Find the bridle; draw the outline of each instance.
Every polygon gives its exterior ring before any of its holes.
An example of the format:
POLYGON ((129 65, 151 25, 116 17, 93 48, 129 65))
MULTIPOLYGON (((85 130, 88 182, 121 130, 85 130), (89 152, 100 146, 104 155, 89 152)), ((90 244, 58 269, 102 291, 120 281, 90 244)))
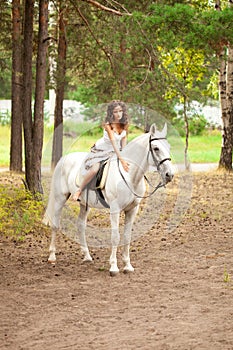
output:
POLYGON ((166 137, 155 138, 151 138, 151 137, 150 135, 149 144, 149 149, 148 153, 147 158, 149 157, 149 153, 151 153, 152 157, 152 158, 157 169, 158 171, 159 169, 159 168, 164 162, 168 160, 169 161, 171 161, 171 158, 165 158, 162 160, 158 162, 157 161, 154 155, 154 154, 151 144, 153 141, 162 140, 166 140, 166 137))
MULTIPOLYGON (((154 154, 151 144, 153 141, 160 140, 166 140, 166 137, 164 137, 152 138, 150 135, 149 144, 149 151, 148 149, 147 159, 148 159, 150 152, 152 157, 152 158, 157 169, 159 171, 160 166, 166 161, 171 161, 171 158, 165 158, 158 162, 157 161, 154 154)), ((165 187, 165 184, 161 182, 153 189, 153 191, 146 196, 141 196, 135 193, 130 187, 121 171, 119 163, 119 158, 117 158, 117 160, 119 172, 123 180, 131 192, 132 193, 138 198, 143 198, 141 199, 147 198, 153 195, 159 188, 164 187, 165 187)), ((149 185, 149 186, 153 187, 150 183, 146 176, 144 175, 145 180, 146 180, 149 185)))

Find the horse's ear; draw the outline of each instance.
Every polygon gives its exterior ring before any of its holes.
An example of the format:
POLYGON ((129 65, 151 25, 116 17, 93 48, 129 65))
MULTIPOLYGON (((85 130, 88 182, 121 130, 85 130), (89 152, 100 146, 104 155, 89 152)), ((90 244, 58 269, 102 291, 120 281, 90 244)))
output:
POLYGON ((161 130, 161 134, 164 136, 162 137, 166 137, 167 133, 167 123, 165 123, 162 131, 161 130))
POLYGON ((150 129, 149 133, 150 131, 150 134, 155 134, 155 133, 157 130, 156 124, 155 123, 151 125, 150 129))

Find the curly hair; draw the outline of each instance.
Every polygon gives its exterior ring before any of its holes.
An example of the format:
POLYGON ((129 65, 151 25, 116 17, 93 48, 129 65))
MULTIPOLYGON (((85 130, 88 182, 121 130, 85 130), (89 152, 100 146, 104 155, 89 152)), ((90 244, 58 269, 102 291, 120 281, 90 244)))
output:
POLYGON ((128 121, 128 116, 125 103, 119 100, 112 100, 108 105, 107 110, 107 114, 105 119, 105 123, 109 123, 109 124, 113 123, 114 120, 113 111, 117 106, 120 106, 122 108, 123 112, 122 118, 119 121, 120 124, 123 129, 127 129, 128 127, 129 119, 128 121))

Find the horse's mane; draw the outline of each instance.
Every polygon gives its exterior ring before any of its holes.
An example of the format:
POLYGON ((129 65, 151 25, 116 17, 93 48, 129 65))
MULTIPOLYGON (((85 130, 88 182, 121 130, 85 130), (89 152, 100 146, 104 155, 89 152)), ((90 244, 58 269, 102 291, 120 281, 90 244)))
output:
POLYGON ((148 133, 144 133, 136 137, 129 142, 127 144, 124 149, 125 150, 127 150, 132 147, 135 147, 135 143, 137 144, 141 143, 139 144, 142 144, 144 140, 147 140, 150 134, 148 133))
POLYGON ((145 153, 145 148, 147 147, 148 143, 149 133, 145 133, 143 134, 138 136, 129 142, 127 144, 122 151, 122 155, 130 156, 131 157, 134 155, 139 154, 143 149, 145 153))
MULTIPOLYGON (((134 153, 134 154, 138 152, 143 151, 144 152, 146 147, 149 146, 149 138, 151 135, 151 133, 149 131, 148 133, 144 133, 136 137, 127 144, 122 151, 122 154, 129 154, 127 155, 134 153)), ((164 134, 158 130, 155 130, 155 132, 153 135, 153 137, 164 138, 164 134)))

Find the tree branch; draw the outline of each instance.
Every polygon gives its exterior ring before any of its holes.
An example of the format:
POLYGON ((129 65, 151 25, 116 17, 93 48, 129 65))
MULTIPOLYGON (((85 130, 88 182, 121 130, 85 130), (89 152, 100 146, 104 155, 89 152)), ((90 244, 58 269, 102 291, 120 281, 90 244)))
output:
POLYGON ((128 15, 130 16, 133 14, 127 13, 123 13, 114 9, 112 9, 103 5, 98 2, 94 0, 81 0, 88 3, 89 3, 95 7, 101 10, 105 10, 104 11, 112 13, 118 16, 128 15))
POLYGON ((103 51, 110 63, 113 72, 114 74, 114 66, 111 57, 110 53, 105 49, 96 36, 92 30, 87 20, 82 13, 79 8, 73 0, 70 0, 70 1, 73 5, 78 14, 85 24, 90 33, 98 45, 103 51))

